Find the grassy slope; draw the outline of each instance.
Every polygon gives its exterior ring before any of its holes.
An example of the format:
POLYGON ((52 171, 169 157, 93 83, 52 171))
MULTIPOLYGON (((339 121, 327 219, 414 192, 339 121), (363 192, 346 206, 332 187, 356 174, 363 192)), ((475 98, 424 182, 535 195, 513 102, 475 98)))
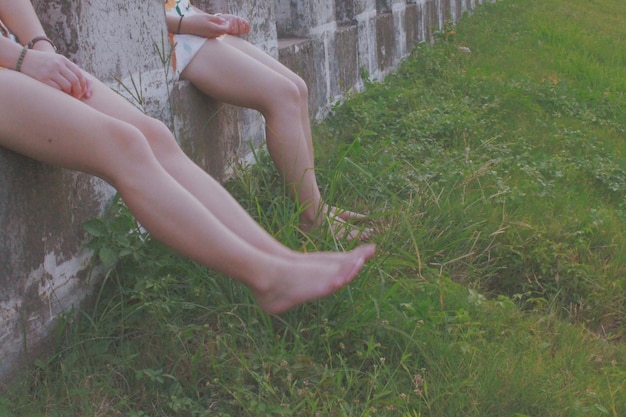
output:
MULTIPOLYGON (((483 7, 432 47, 422 47, 387 83, 368 85, 368 91, 349 100, 317 131, 321 178, 330 199, 342 205, 380 212, 379 255, 351 287, 335 296, 274 319, 260 313, 244 288, 175 256, 158 245, 124 233, 133 222, 123 207, 113 211, 118 217, 91 222, 89 230, 100 237, 94 245, 104 259, 121 257, 121 264, 110 274, 94 312, 81 312, 79 321, 58 329, 61 346, 55 357, 37 364, 26 379, 0 401, 0 416, 253 416, 276 415, 319 416, 626 416, 626 350, 623 346, 626 292, 624 240, 626 169, 623 159, 626 13, 620 0, 507 0, 483 7), (458 45, 470 47, 472 55, 459 53, 458 45)), ((296 209, 290 203, 266 160, 229 185, 253 214, 287 244, 307 250, 336 247, 331 238, 305 241, 294 230, 296 209)))

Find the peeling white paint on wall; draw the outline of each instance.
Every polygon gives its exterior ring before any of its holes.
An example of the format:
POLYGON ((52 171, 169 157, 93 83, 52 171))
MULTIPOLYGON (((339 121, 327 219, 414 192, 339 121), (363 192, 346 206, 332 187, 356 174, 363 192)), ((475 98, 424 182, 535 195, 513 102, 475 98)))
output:
POLYGON ((90 286, 79 278, 88 266, 91 259, 91 251, 84 249, 72 259, 62 261, 56 253, 46 253, 43 264, 31 272, 27 278, 20 285, 23 294, 38 298, 36 302, 21 296, 0 304, 0 341, 2 348, 0 352, 0 375, 8 372, 13 366, 25 348, 33 342, 45 338, 53 328, 60 314, 69 311, 88 295, 90 286))

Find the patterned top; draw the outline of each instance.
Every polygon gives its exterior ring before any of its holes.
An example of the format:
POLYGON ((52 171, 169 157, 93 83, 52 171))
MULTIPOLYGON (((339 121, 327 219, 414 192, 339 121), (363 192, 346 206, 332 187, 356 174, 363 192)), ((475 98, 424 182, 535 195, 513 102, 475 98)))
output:
POLYGON ((187 0, 165 0, 165 12, 170 15, 177 16, 184 16, 194 9, 191 8, 191 3, 187 0))
POLYGON ((193 11, 189 0, 165 0, 165 5, 166 13, 172 15, 179 16, 183 16, 187 14, 191 11, 193 11))
MULTIPOLYGON (((177 34, 169 33, 170 42, 175 48, 172 57, 172 65, 177 79, 182 72, 207 40, 205 38, 193 35, 185 34, 177 34)), ((193 9, 189 0, 165 0, 165 10, 167 15, 178 17, 196 15, 197 11, 193 9)))

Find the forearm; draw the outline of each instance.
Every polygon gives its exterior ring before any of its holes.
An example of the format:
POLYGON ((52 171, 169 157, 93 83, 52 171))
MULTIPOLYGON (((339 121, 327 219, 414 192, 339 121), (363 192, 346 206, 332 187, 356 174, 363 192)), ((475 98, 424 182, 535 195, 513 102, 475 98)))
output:
POLYGON ((18 60, 22 51, 22 47, 8 38, 0 37, 0 67, 15 69, 18 60))
MULTIPOLYGON (((9 29, 18 39, 22 45, 28 44, 34 38, 38 36, 45 36, 45 32, 38 18, 30 1, 26 0, 0 0, 0 17, 5 24, 9 29)), ((44 50, 53 50, 52 46, 46 42, 38 42, 36 45, 37 49, 44 50)))
MULTIPOLYGON (((31 3, 26 0, 0 0, 0 18, 12 33, 17 36, 21 43, 28 43, 33 37, 43 35, 44 31, 35 13, 31 3)), ((17 63, 23 53, 23 47, 9 39, 2 37, 0 40, 0 66, 12 69, 16 69, 17 63)))
POLYGON ((205 37, 211 37, 216 34, 212 32, 212 25, 217 25, 224 24, 224 21, 210 14, 202 12, 203 13, 188 15, 183 17, 168 15, 166 17, 166 21, 168 32, 176 34, 188 34, 205 37))
POLYGON ((175 35, 178 31, 178 27, 180 19, 180 17, 167 14, 166 15, 166 23, 167 29, 169 33, 175 33, 175 35))

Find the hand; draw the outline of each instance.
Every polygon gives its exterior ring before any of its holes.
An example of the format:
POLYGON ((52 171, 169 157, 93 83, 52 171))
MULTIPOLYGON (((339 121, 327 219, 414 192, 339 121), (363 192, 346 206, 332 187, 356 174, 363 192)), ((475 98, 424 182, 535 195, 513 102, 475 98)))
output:
POLYGON ((216 38, 226 34, 235 35, 235 36, 249 33, 250 27, 249 22, 242 18, 232 15, 221 15, 199 14, 185 17, 182 23, 182 33, 189 33, 204 37, 208 39, 216 38))
POLYGON ((92 86, 86 73, 79 67, 68 59, 63 56, 53 52, 45 52, 32 49, 27 52, 22 65, 21 72, 45 84, 62 91, 78 99, 89 98, 92 92, 92 86))
POLYGON ((227 34, 238 36, 248 34, 250 30, 250 23, 245 19, 234 15, 228 14, 222 14, 218 15, 228 23, 228 29, 227 34))
POLYGON ((229 27, 228 22, 221 17, 208 14, 198 14, 196 15, 191 15, 184 18, 181 28, 181 33, 197 35, 209 39, 216 38, 228 33, 229 27))

